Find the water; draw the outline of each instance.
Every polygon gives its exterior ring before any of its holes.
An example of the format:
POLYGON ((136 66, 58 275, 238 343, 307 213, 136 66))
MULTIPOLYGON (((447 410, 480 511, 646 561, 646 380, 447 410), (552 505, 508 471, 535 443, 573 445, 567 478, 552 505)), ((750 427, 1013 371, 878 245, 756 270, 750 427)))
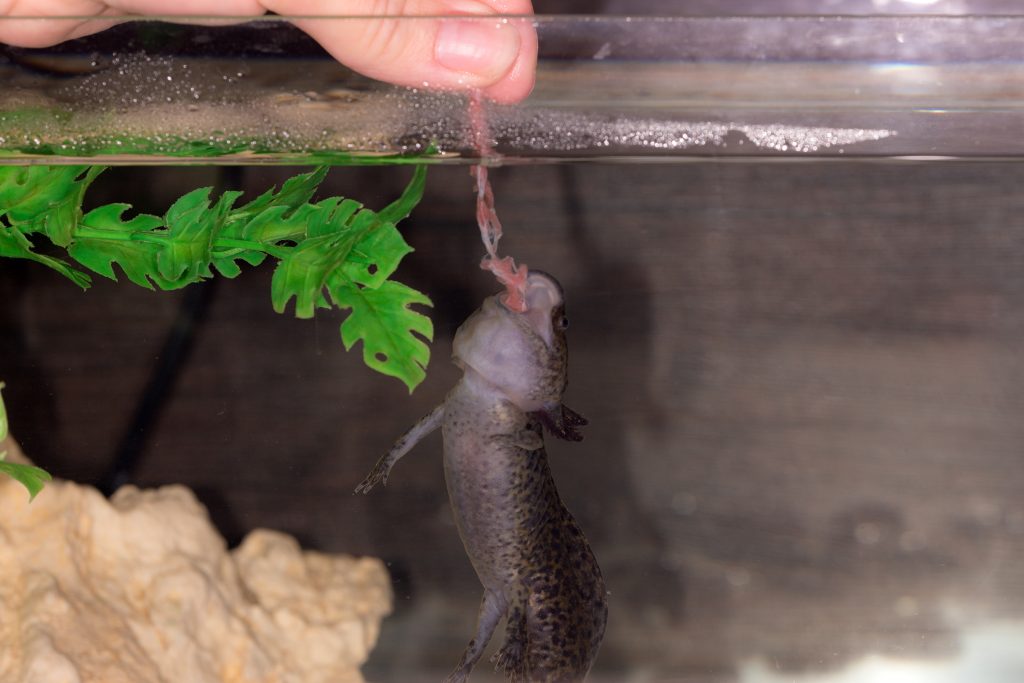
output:
MULTIPOLYGON (((568 404, 591 419, 583 444, 551 444, 555 480, 595 546, 612 590, 612 622, 594 680, 723 681, 877 681, 915 671, 919 681, 1018 681, 1024 524, 1019 466, 1024 279, 1018 211, 1019 164, 989 162, 809 164, 545 165, 497 169, 492 173, 507 234, 502 247, 522 262, 557 273, 567 289, 572 367, 568 404)), ((387 489, 355 498, 350 491, 396 435, 442 398, 457 372, 447 361, 452 330, 496 285, 475 265, 482 252, 474 223, 471 180, 463 168, 435 168, 424 201, 403 230, 416 252, 407 257, 399 278, 431 295, 437 335, 427 381, 409 398, 400 383, 371 373, 339 343, 336 314, 303 322, 271 311, 267 267, 217 283, 168 401, 146 433, 132 479, 147 486, 179 481, 195 488, 231 541, 255 526, 283 529, 314 548, 384 557, 395 580, 396 610, 367 669, 369 680, 439 680, 471 630, 479 590, 448 515, 436 438, 400 463, 387 489)), ((100 282, 86 294, 36 264, 4 264, 0 277, 3 298, 0 370, 7 383, 12 425, 27 452, 60 477, 99 481, 133 413, 184 295, 100 282)), ((132 197, 143 207, 162 207, 183 191, 218 179, 209 168, 111 170, 95 187, 97 203, 132 197)), ((325 188, 381 206, 406 182, 402 170, 337 168, 325 188)), ((247 169, 231 183, 255 195, 293 169, 247 169)))
MULTIPOLYGON (((506 165, 491 172, 506 233, 502 251, 559 276, 566 290, 571 354, 569 405, 590 419, 582 444, 550 443, 555 481, 594 546, 612 592, 610 628, 593 677, 595 681, 798 683, 1015 683, 1024 679, 1024 470, 1020 466, 1024 401, 1024 227, 1020 220, 1019 106, 1011 88, 1016 63, 897 69, 948 94, 907 94, 908 105, 848 93, 829 104, 790 93, 793 107, 744 95, 736 106, 652 88, 662 104, 639 98, 649 81, 620 79, 635 94, 612 107, 570 98, 522 109, 491 112, 506 165), (973 105, 944 110, 949 93, 971 87, 973 105), (591 141, 614 135, 646 135, 603 151, 591 141), (524 119, 544 138, 534 147, 515 136, 524 119), (686 133, 695 144, 667 150, 652 143, 686 133), (1003 83, 984 99, 985 73, 1003 83), (593 134, 576 148, 569 132, 593 134)), ((436 340, 426 382, 410 397, 400 383, 370 372, 340 344, 334 313, 306 322, 272 312, 269 267, 248 269, 238 278, 170 294, 101 281, 86 294, 38 264, 0 263, 0 376, 8 385, 12 429, 29 455, 60 477, 96 483, 108 470, 176 320, 192 320, 189 350, 145 432, 131 479, 149 487, 178 481, 195 489, 231 543, 255 527, 282 529, 313 548, 383 557, 392 575, 396 607, 364 672, 370 681, 436 681, 449 670, 471 633, 480 591, 447 511, 437 438, 400 462, 387 488, 359 498, 350 493, 394 437, 439 401, 458 375, 448 360, 453 330, 496 285, 482 270, 463 127, 445 125, 424 201, 401 227, 413 248, 398 276, 433 297, 436 340)), ((221 157, 188 167, 112 168, 90 189, 88 206, 131 200, 139 211, 161 213, 180 195, 204 184, 244 189, 251 198, 300 169, 274 165, 214 168, 221 157)), ((265 113, 315 121, 363 106, 394 133, 378 151, 410 161, 423 150, 397 147, 440 138, 409 136, 405 117, 418 101, 463 117, 458 99, 386 91, 355 102, 324 88, 285 95, 265 113)), ((333 167, 320 194, 353 196, 378 209, 400 194, 408 169, 333 167)), ((738 64, 713 63, 706 82, 660 79, 694 91, 711 84, 757 93, 764 81, 737 82, 738 64)), ((849 79, 898 91, 884 71, 846 66, 849 79)), ((839 66, 803 64, 790 71, 828 84, 839 66)), ((276 152, 243 157, 261 163, 297 160, 276 152)), ((473 681, 497 680, 483 662, 473 681)), ((169 161, 156 155, 111 161, 169 161)))
MULTIPOLYGON (((545 17, 519 20, 533 23, 541 42, 537 87, 526 103, 489 108, 501 163, 593 159, 666 161, 708 157, 866 156, 871 157, 1005 157, 1024 153, 1021 143, 1001 132, 1016 123, 1024 100, 1024 49, 1018 40, 1024 17, 778 17, 545 17)), ((378 85, 339 66, 308 38, 278 19, 231 26, 185 28, 158 22, 125 25, 105 33, 46 50, 6 49, 0 73, 8 87, 0 97, 0 153, 12 163, 79 163, 86 159, 108 163, 310 163, 357 164, 419 161, 467 163, 476 155, 463 98, 423 88, 395 88, 378 85)), ((323 17, 324 23, 360 20, 323 17)))

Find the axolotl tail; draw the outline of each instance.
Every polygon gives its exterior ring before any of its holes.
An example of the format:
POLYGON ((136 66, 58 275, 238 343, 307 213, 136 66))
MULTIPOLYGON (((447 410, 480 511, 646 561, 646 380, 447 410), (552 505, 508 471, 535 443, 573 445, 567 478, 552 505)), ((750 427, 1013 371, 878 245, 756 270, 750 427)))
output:
POLYGON ((595 660, 604 635, 608 611, 605 584, 596 560, 575 520, 566 512, 560 523, 550 524, 549 548, 565 547, 564 562, 536 570, 528 576, 527 626, 529 642, 527 649, 528 683, 577 683, 585 678, 595 660))

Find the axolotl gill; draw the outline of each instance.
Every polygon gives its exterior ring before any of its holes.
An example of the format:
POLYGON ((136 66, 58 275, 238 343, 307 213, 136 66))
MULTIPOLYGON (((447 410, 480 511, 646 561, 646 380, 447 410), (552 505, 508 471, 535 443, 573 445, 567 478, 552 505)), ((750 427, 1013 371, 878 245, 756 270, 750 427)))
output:
POLYGON ((607 596, 603 576, 582 531, 561 500, 551 474, 544 445, 543 428, 563 439, 579 441, 584 419, 561 403, 567 382, 566 320, 561 286, 552 276, 531 270, 526 285, 524 313, 508 309, 501 293, 491 297, 457 329, 453 344, 453 358, 464 374, 442 403, 402 436, 355 490, 364 493, 386 480, 393 465, 432 430, 442 427, 446 483, 456 523, 468 556, 484 588, 476 631, 446 683, 466 682, 502 618, 507 618, 505 642, 493 659, 510 681, 532 683, 564 683, 582 681, 591 669, 604 634, 607 617, 607 596))

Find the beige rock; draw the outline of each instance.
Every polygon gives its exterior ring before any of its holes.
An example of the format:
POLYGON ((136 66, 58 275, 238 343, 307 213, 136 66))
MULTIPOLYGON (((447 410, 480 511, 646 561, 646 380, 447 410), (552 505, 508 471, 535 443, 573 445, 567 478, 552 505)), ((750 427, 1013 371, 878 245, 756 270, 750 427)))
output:
MULTIPOLYGON (((380 561, 302 551, 295 539, 277 532, 257 529, 230 553, 191 491, 178 485, 147 491, 126 485, 108 501, 94 488, 55 480, 30 504, 21 485, 2 477, 0 489, 0 680, 6 683, 120 682, 361 683, 359 668, 377 640, 381 618, 390 611, 391 597, 387 573, 380 561)), ((16 448, 8 444, 9 457, 17 458, 16 448)))

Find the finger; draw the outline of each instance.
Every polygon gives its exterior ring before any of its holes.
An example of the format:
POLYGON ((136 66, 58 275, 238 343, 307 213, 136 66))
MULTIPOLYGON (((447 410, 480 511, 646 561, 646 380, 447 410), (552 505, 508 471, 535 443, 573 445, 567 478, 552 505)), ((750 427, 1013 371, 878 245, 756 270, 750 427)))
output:
POLYGON ((106 2, 98 0, 0 0, 0 43, 23 47, 45 47, 67 40, 99 32, 124 21, 125 17, 133 15, 196 16, 229 16, 248 17, 261 15, 266 11, 258 0, 218 0, 214 4, 207 0, 110 0, 106 2))
POLYGON ((537 47, 535 30, 530 19, 496 18, 495 13, 531 14, 530 0, 331 0, 261 0, 266 8, 282 15, 314 15, 320 18, 295 19, 294 23, 314 38, 339 61, 370 77, 412 87, 431 87, 462 90, 481 89, 492 99, 503 102, 514 102, 525 98, 533 87, 537 47), (365 18, 327 18, 333 15, 365 18))
POLYGON ((295 24, 307 32, 340 61, 368 76, 407 86, 464 89, 478 88, 495 101, 512 102, 524 99, 532 89, 535 75, 537 44, 535 28, 528 19, 491 20, 494 13, 525 15, 532 14, 531 0, 334 0, 329 3, 318 0, 222 0, 211 7, 208 0, 111 0, 110 4, 89 0, 0 0, 0 42, 26 47, 40 47, 97 32, 118 23, 118 17, 134 14, 256 16, 269 9, 279 14, 317 16, 322 18, 295 20, 295 24), (90 19, 12 19, 12 17, 95 17, 90 19), (331 16, 360 15, 368 19, 327 18, 331 16), (464 18, 436 18, 440 15, 460 15, 464 18), (413 16, 417 18, 384 18, 413 16))
MULTIPOLYGON (((92 0, 70 0, 66 3, 54 0, 0 0, 0 43, 23 47, 41 47, 51 45, 62 41, 73 35, 76 29, 87 22, 77 17, 91 17, 101 15, 107 7, 103 3, 92 0), (71 16, 75 19, 23 19, 20 17, 48 17, 50 16, 71 16)), ((105 26, 96 29, 101 31, 105 26)))

